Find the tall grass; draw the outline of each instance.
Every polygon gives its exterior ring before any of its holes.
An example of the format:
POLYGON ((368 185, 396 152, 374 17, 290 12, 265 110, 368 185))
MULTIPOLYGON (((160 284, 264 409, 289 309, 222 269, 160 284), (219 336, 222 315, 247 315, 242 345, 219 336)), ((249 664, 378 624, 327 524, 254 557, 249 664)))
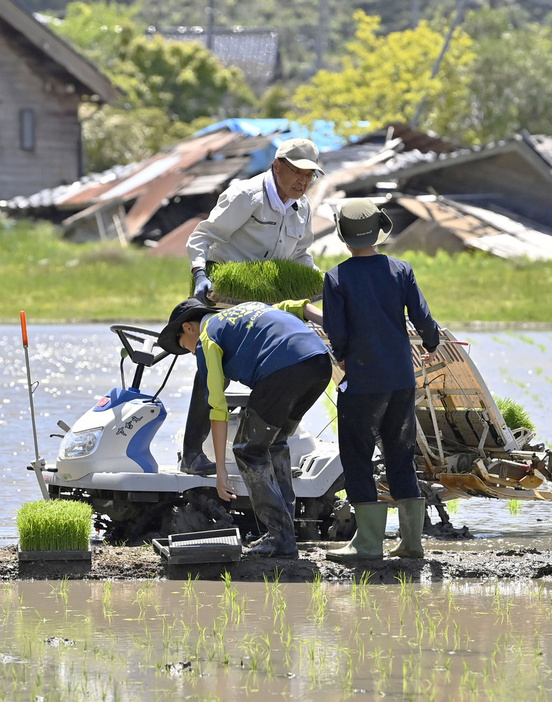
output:
POLYGON ((12 222, 0 219, 0 270, 3 292, 0 298, 0 321, 5 322, 18 322, 20 310, 25 309, 29 322, 115 321, 165 320, 175 304, 187 297, 190 276, 188 259, 162 258, 149 256, 146 249, 130 246, 124 249, 117 242, 74 244, 63 239, 59 230, 47 223, 12 222))
POLYGON ((17 512, 17 525, 21 551, 76 550, 88 550, 90 538, 92 531, 92 507, 86 503, 64 500, 49 500, 25 503, 17 512))
MULTIPOLYGON (((9 220, 0 218, 0 271, 3 291, 0 297, 0 321, 17 323, 20 309, 25 309, 29 322, 108 321, 165 321, 173 307, 190 294, 190 273, 188 258, 165 258, 149 256, 148 250, 131 246, 123 249, 115 242, 74 244, 64 240, 59 229, 48 223, 9 220)), ((481 252, 450 255, 440 252, 435 258, 419 252, 408 252, 400 256, 412 264, 418 282, 430 306, 433 315, 443 326, 473 322, 552 322, 552 307, 549 303, 549 292, 552 286, 552 261, 502 260, 481 252)), ((342 259, 318 258, 317 265, 326 271, 342 259)), ((303 297, 299 292, 284 297, 303 297)))

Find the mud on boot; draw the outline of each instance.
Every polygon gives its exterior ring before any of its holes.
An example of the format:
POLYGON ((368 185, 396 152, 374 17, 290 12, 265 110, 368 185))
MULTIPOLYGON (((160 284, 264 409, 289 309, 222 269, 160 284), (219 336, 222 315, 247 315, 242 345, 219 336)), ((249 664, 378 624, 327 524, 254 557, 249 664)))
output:
POLYGON ((247 552, 251 555, 263 557, 295 557, 297 553, 293 518, 290 512, 293 493, 285 498, 271 459, 270 449, 281 429, 268 424, 251 408, 247 407, 242 417, 234 440, 233 451, 239 469, 247 489, 255 515, 266 528, 269 534, 247 552))
POLYGON ((290 559, 298 557, 298 550, 296 544, 295 539, 289 539, 285 541, 273 535, 267 535, 263 538, 258 540, 250 549, 246 551, 246 555, 255 557, 268 558, 286 558, 290 559))
POLYGON ((349 543, 343 548, 326 551, 326 559, 338 562, 351 563, 368 559, 374 560, 383 558, 383 545, 387 516, 387 502, 354 503, 357 530, 349 543))
POLYGON ((401 539, 397 547, 391 550, 388 555, 391 557, 424 558, 424 551, 421 540, 425 516, 425 498, 419 497, 397 500, 399 524, 401 539))

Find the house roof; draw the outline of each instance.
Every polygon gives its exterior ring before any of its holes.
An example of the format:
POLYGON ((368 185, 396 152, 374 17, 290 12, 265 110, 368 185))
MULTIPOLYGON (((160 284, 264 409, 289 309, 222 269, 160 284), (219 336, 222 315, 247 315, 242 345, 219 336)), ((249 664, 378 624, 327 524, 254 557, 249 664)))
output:
MULTIPOLYGON (((394 158, 382 165, 368 169, 359 178, 363 181, 363 185, 372 184, 383 178, 394 177, 399 177, 402 181, 413 180, 416 176, 454 169, 461 165, 468 164, 472 167, 479 161, 489 161, 491 158, 514 154, 518 155, 524 160, 529 162, 534 169, 547 179, 551 179, 551 164, 544 155, 548 152, 540 153, 538 142, 529 139, 523 135, 515 135, 514 137, 480 147, 466 148, 461 148, 450 151, 422 151, 417 148, 411 148, 397 153, 394 158)), ((472 180, 466 183, 466 192, 474 191, 471 185, 476 178, 478 172, 474 171, 472 180)), ((488 183, 488 173, 484 173, 484 180, 488 183)))
POLYGON ((64 81, 75 83, 75 89, 82 95, 87 95, 101 102, 115 102, 120 98, 120 94, 106 76, 99 72, 97 68, 47 27, 37 20, 13 0, 1 0, 0 5, 0 26, 3 24, 11 41, 15 41, 21 45, 27 50, 38 55, 42 64, 46 63, 49 71, 64 81))
POLYGON ((480 207, 459 203, 441 197, 431 196, 415 197, 397 196, 397 202, 428 226, 422 227, 417 221, 411 232, 408 227, 397 238, 394 243, 395 250, 409 248, 414 238, 431 236, 433 230, 437 232, 436 245, 440 241, 445 242, 443 231, 447 230, 460 240, 464 248, 473 248, 485 251, 502 258, 527 258, 531 260, 552 260, 552 241, 551 230, 544 227, 535 228, 520 220, 480 207))
POLYGON ((332 173, 332 186, 336 191, 343 190, 348 197, 361 196, 387 191, 418 195, 432 193, 522 217, 552 228, 552 212, 549 205, 552 188, 552 153, 550 140, 532 138, 525 134, 517 134, 510 138, 483 146, 457 149, 450 152, 444 152, 397 149, 385 159, 373 158, 350 167, 346 166, 332 173))
POLYGON ((222 60, 224 64, 239 67, 252 82, 267 85, 273 82, 281 77, 279 46, 279 34, 276 30, 261 28, 247 28, 239 26, 228 28, 215 27, 210 34, 204 27, 193 27, 179 26, 177 27, 150 27, 148 31, 149 35, 158 33, 168 40, 179 41, 198 41, 205 46, 211 45, 211 50, 222 60))
MULTIPOLYGON (((263 150, 271 140, 271 136, 248 137, 242 134, 221 130, 214 133, 180 141, 152 157, 141 162, 91 175, 70 185, 42 191, 28 197, 23 196, 0 202, 0 207, 12 213, 31 213, 35 216, 56 214, 56 219, 63 213, 67 216, 63 223, 68 232, 76 232, 83 223, 99 220, 103 212, 110 213, 116 210, 127 239, 138 237, 150 219, 171 201, 187 196, 195 205, 203 195, 215 197, 226 188, 231 179, 240 175, 249 166, 250 154, 258 149, 263 150), (121 205, 126 207, 126 215, 121 209, 121 205)), ((182 210, 180 223, 187 213, 182 210)))

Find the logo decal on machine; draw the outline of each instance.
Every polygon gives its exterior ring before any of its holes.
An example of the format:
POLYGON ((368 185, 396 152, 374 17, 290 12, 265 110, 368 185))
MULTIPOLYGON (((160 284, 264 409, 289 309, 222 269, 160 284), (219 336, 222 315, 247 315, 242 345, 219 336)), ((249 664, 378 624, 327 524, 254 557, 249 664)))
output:
POLYGON ((129 420, 125 422, 123 426, 119 427, 116 431, 116 435, 120 435, 127 436, 125 429, 129 431, 133 429, 134 425, 142 421, 143 417, 138 416, 134 415, 129 420))

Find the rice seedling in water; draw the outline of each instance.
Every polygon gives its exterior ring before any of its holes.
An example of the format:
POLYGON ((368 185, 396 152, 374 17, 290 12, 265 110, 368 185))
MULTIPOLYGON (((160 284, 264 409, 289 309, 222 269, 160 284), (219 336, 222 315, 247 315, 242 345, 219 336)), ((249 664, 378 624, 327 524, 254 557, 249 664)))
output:
POLYGON ((60 581, 59 585, 52 587, 51 590, 52 594, 57 598, 57 597, 61 598, 67 605, 68 599, 69 585, 67 575, 60 581))
POLYGON ((199 578, 199 574, 194 577, 193 581, 190 573, 187 580, 181 588, 182 592, 182 597, 189 600, 193 598, 197 598, 197 594, 195 590, 195 584, 199 578))
POLYGON ((374 574, 370 571, 363 571, 359 582, 354 577, 351 590, 353 598, 359 599, 362 604, 367 600, 370 601, 370 580, 374 574))
POLYGON ((519 513, 521 509, 521 501, 516 499, 512 499, 508 500, 508 507, 509 513, 513 516, 517 516, 519 513))
POLYGON ((458 499, 453 499, 446 502, 446 504, 447 510, 450 515, 454 515, 458 513, 460 500, 458 499))
POLYGON ((317 572, 311 584, 311 607, 315 619, 320 623, 324 618, 326 605, 328 599, 322 581, 321 575, 317 572))
POLYGON ((88 551, 92 527, 92 507, 85 503, 67 500, 43 500, 35 502, 25 503, 17 512, 17 524, 21 551, 80 550, 88 551))
POLYGON ((104 585, 103 605, 103 609, 104 617, 110 620, 113 614, 112 601, 112 580, 107 580, 104 585))

